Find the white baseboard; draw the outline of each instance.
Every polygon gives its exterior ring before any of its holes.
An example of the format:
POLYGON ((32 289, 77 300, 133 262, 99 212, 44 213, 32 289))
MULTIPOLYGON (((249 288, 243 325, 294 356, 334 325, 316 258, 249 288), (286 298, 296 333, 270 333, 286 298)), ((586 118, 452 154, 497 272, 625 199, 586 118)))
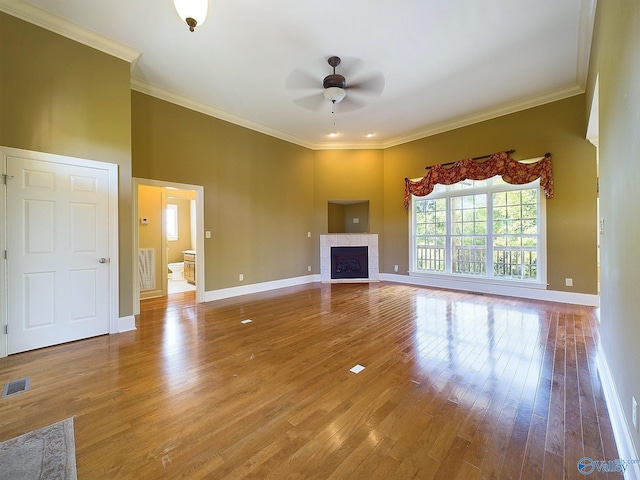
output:
POLYGON ((590 306, 599 306, 600 300, 598 295, 557 291, 517 286, 491 285, 478 282, 468 282, 453 280, 433 279, 422 277, 404 275, 381 273, 379 280, 423 286, 448 289, 507 296, 529 299, 590 306))
MULTIPOLYGON (((609 368, 601 343, 599 343, 596 361, 607 405, 620 460, 635 460, 639 458, 624 411, 617 389, 609 368)), ((626 467, 624 475, 625 480, 640 480, 640 464, 631 464, 626 467)), ((615 460, 613 459, 602 459, 605 460, 615 460)))
POLYGON ((276 289, 316 282, 320 282, 320 275, 308 275, 306 276, 296 277, 247 285, 243 286, 233 287, 204 292, 202 301, 206 302, 224 299, 244 295, 263 292, 276 289))
MULTIPOLYGON (((427 278, 393 274, 381 273, 380 280, 385 281, 431 287, 508 296, 529 299, 590 306, 599 306, 599 296, 597 295, 528 288, 515 286, 489 285, 479 283, 433 280, 427 278)), ((321 281, 321 276, 318 274, 271 281, 204 292, 202 301, 207 302, 249 294, 258 293, 275 289, 321 281)))
POLYGON ((118 319, 117 332, 114 333, 120 333, 133 330, 136 330, 135 321, 135 316, 132 315, 124 317, 119 317, 118 319))
POLYGON ((140 292, 140 298, 141 300, 154 298, 158 298, 163 296, 163 290, 161 289, 157 289, 153 290, 147 290, 140 292))

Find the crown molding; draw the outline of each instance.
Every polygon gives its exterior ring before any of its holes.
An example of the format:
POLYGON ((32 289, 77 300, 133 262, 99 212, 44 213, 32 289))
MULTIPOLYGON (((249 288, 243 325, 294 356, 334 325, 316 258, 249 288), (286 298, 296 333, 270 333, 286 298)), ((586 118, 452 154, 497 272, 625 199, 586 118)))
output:
POLYGON ((312 143, 280 131, 215 108, 204 103, 140 79, 132 78, 131 83, 132 90, 166 101, 233 124, 289 142, 312 150, 337 150, 360 149, 383 149, 382 142, 371 143, 371 142, 358 144, 352 143, 312 143))
POLYGON ((577 95, 584 93, 584 89, 577 85, 564 88, 548 93, 505 105, 471 116, 467 116, 451 121, 441 123, 427 129, 414 132, 408 135, 397 137, 386 141, 355 143, 341 143, 337 142, 317 143, 311 143, 299 138, 215 108, 193 99, 138 79, 132 78, 131 83, 132 90, 140 92, 213 117, 246 128, 313 150, 377 150, 389 148, 492 119, 568 98, 577 95))
POLYGON ((366 143, 319 143, 314 145, 313 150, 376 150, 380 150, 384 149, 383 142, 368 142, 366 143))
POLYGON ((132 77, 131 82, 131 88, 134 90, 198 112, 255 131, 310 149, 315 149, 314 145, 299 138, 232 114, 218 109, 189 97, 179 94, 175 92, 132 77))
POLYGON ((141 52, 98 33, 77 25, 59 16, 53 14, 20 0, 0 0, 0 11, 85 45, 125 61, 133 65, 140 56, 141 52))
POLYGON ((453 130, 521 111, 568 98, 577 95, 584 93, 584 89, 577 85, 573 85, 547 93, 528 98, 521 101, 509 103, 474 115, 462 117, 451 121, 443 122, 427 129, 419 131, 403 136, 397 137, 386 141, 382 144, 385 149, 453 130))
POLYGON ((591 50, 595 21, 596 6, 597 0, 587 0, 582 3, 578 29, 578 34, 576 80, 576 84, 585 91, 589 72, 589 67, 591 50))

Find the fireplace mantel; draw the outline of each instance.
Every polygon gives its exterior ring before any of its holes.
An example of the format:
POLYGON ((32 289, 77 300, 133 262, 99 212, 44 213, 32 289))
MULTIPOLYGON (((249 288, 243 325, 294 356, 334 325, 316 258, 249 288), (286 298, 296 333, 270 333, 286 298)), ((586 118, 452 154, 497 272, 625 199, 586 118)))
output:
POLYGON ((320 235, 320 259, 321 281, 327 283, 336 283, 375 282, 379 281, 378 239, 378 234, 330 234, 326 235, 320 235), (331 278, 331 247, 340 247, 343 246, 368 246, 368 278, 334 279, 331 278))

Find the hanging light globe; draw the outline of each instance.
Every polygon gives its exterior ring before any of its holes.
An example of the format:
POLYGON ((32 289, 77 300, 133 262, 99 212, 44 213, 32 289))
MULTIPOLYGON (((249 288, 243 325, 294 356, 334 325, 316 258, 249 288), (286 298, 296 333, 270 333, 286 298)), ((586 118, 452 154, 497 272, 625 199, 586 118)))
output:
POLYGON ((174 4, 177 12, 181 19, 187 23, 192 33, 197 25, 202 25, 206 19, 208 7, 208 0, 174 0, 174 4))

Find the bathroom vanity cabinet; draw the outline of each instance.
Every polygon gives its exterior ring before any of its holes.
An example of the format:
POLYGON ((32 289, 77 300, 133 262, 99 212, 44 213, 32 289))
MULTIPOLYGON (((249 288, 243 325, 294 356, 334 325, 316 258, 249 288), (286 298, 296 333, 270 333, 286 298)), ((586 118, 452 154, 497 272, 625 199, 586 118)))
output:
POLYGON ((186 251, 183 252, 184 258, 184 277, 189 284, 195 285, 195 252, 190 252, 186 251))

